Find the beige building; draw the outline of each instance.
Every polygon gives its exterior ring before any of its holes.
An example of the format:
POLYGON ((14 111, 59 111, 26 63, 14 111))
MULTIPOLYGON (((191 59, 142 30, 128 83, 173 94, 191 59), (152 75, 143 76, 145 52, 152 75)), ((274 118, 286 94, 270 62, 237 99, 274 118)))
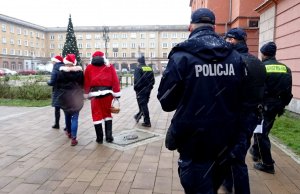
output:
MULTIPOLYGON (((128 70, 136 65, 137 57, 141 55, 145 56, 147 64, 154 64, 157 69, 161 71, 163 66, 167 64, 167 57, 172 47, 178 43, 187 39, 189 34, 187 25, 151 25, 147 26, 107 26, 109 39, 106 42, 103 37, 104 26, 74 26, 77 43, 83 65, 88 64, 92 55, 97 49, 107 53, 107 58, 115 65, 117 69, 125 68, 128 70)), ((40 26, 14 18, 0 14, 0 22, 1 28, 0 35, 1 39, 0 48, 0 66, 14 70, 35 70, 39 64, 46 64, 52 56, 62 53, 67 31, 67 27, 61 27, 49 28, 40 26)))

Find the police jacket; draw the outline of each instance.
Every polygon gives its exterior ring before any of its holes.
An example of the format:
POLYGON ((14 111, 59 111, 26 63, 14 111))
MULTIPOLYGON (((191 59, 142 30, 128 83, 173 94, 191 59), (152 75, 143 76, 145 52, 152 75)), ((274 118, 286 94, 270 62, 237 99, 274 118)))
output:
POLYGON ((240 54, 233 50, 232 46, 214 32, 212 27, 199 27, 192 32, 187 40, 175 46, 169 54, 169 61, 160 83, 157 96, 164 111, 172 111, 176 110, 171 122, 166 139, 166 147, 172 150, 177 149, 180 153, 180 158, 192 158, 196 160, 209 159, 214 159, 225 148, 233 142, 233 138, 240 130, 238 118, 241 110, 243 81, 245 74, 245 66, 240 54))
POLYGON ((61 108, 66 112, 70 114, 72 114, 76 112, 79 112, 83 106, 84 101, 83 96, 83 84, 84 80, 83 73, 81 66, 75 66, 71 67, 65 66, 61 66, 58 74, 57 81, 57 87, 61 92, 61 96, 60 94, 59 99, 61 106, 61 108))
POLYGON ((144 65, 146 64, 139 64, 135 70, 134 73, 134 89, 139 95, 148 94, 150 93, 153 88, 154 82, 155 84, 154 74, 152 68, 149 66, 144 65))
POLYGON ((258 108, 259 107, 263 104, 264 88, 266 77, 266 71, 264 66, 260 60, 256 57, 248 52, 248 48, 245 42, 240 42, 235 45, 234 44, 234 49, 240 53, 244 62, 246 65, 246 73, 247 75, 244 80, 244 85, 242 93, 243 95, 243 111, 246 112, 255 112, 259 111, 258 108))
POLYGON ((267 75, 265 87, 264 101, 266 106, 269 111, 275 106, 283 108, 287 105, 288 105, 293 96, 292 93, 292 76, 290 68, 289 68, 285 65, 277 61, 275 57, 271 57, 264 60, 263 61, 263 65, 264 63, 266 69, 267 75))

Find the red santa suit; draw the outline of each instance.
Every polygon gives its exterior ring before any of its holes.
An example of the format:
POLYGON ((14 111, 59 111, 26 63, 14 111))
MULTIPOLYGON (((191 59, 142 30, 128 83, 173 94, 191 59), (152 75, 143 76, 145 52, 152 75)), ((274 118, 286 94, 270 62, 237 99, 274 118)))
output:
POLYGON ((99 124, 105 121, 112 120, 112 116, 110 108, 111 108, 112 101, 114 97, 120 97, 121 93, 120 90, 120 86, 116 71, 114 67, 108 63, 103 53, 98 51, 93 54, 92 62, 86 68, 84 75, 84 88, 85 92, 91 100, 91 106, 93 122, 95 124, 99 124))

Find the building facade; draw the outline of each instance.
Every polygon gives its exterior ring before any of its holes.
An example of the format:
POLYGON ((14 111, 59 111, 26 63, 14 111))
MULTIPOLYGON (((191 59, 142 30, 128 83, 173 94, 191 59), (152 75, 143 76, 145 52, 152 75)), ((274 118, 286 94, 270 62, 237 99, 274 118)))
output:
MULTIPOLYGON (((145 56, 146 62, 153 65, 160 72, 167 63, 167 57, 172 47, 188 38, 188 26, 184 25, 147 25, 143 26, 101 26, 73 27, 77 41, 77 45, 79 50, 83 65, 87 65, 90 61, 92 55, 96 50, 100 50, 106 52, 111 63, 115 64, 117 71, 125 67, 128 71, 137 64, 137 57, 142 55, 145 56), (108 29, 108 38, 104 38, 104 29, 108 29)), ((0 48, 0 67, 3 67, 18 71, 23 70, 36 70, 37 65, 42 64, 46 64, 54 55, 61 54, 63 49, 67 31, 67 27, 61 27, 49 28, 40 26, 14 18, 0 14, 0 22, 1 28, 0 35, 1 39, 0 48)))

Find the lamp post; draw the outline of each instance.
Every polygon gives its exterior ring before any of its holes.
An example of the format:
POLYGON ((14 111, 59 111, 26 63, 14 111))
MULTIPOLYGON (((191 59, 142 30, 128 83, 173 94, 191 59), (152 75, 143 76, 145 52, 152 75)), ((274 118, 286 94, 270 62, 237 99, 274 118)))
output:
POLYGON ((108 48, 107 43, 108 43, 110 39, 109 38, 109 27, 108 26, 104 26, 103 29, 103 39, 105 43, 105 53, 106 57, 108 57, 107 48, 108 50, 107 46, 108 48))

